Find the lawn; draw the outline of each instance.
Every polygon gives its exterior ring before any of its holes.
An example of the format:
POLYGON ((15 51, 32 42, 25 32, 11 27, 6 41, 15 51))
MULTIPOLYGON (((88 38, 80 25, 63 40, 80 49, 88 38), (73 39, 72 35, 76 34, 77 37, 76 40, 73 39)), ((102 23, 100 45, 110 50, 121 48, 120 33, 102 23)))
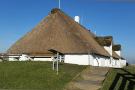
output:
POLYGON ((56 74, 56 67, 55 65, 55 70, 52 70, 52 62, 36 61, 13 61, 15 62, 3 61, 5 62, 0 62, 0 89, 39 89, 56 90, 61 90, 64 85, 70 81, 79 73, 85 69, 86 69, 87 66, 83 65, 68 64, 64 63, 60 63, 59 68, 59 75, 56 74))
POLYGON ((111 69, 111 70, 108 76, 107 77, 107 81, 106 81, 104 86, 103 89, 104 90, 135 90, 135 67, 131 66, 127 67, 126 67, 119 69, 113 69, 115 68, 111 69))

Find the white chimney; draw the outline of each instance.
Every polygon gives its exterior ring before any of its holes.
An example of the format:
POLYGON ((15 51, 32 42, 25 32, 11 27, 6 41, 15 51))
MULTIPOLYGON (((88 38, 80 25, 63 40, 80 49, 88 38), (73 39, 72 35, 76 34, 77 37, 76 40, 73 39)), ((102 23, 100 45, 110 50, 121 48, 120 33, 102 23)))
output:
POLYGON ((75 21, 79 23, 79 16, 75 16, 75 21))

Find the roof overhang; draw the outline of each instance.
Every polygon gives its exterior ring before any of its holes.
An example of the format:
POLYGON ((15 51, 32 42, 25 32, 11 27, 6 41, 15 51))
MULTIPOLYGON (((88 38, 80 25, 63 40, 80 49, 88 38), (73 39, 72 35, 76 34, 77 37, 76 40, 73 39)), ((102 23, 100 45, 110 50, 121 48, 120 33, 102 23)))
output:
POLYGON ((64 55, 64 54, 60 52, 56 50, 52 49, 50 49, 47 51, 54 52, 52 53, 57 54, 57 51, 59 54, 60 55, 64 55))

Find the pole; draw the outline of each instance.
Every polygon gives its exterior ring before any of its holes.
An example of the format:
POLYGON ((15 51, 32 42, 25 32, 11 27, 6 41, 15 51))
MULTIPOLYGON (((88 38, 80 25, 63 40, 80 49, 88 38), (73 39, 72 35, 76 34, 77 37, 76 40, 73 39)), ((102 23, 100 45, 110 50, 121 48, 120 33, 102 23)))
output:
POLYGON ((58 60, 59 52, 57 52, 57 76, 58 74, 58 60))
POLYGON ((53 71, 54 69, 54 52, 53 54, 53 71))
POLYGON ((59 10, 60 8, 60 0, 59 1, 59 10))
POLYGON ((82 26, 83 17, 83 13, 82 11, 82 17, 81 24, 82 26))

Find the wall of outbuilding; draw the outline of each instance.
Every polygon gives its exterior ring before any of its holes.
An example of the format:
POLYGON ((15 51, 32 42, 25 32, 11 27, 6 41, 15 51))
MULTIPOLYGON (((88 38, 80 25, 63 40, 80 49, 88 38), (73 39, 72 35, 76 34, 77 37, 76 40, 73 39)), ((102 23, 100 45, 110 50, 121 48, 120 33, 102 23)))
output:
POLYGON ((53 57, 37 57, 32 60, 34 61, 53 61, 52 58, 53 57))
POLYGON ((19 60, 19 56, 3 56, 3 60, 8 61, 18 61, 19 60))
MULTIPOLYGON (((62 60, 66 63, 74 64, 83 65, 87 65, 98 66, 107 67, 120 66, 121 64, 121 60, 110 57, 100 56, 102 55, 93 54, 87 55, 89 54, 65 54, 64 57, 65 59, 62 60), (111 62, 110 59, 110 58, 112 58, 111 62)), ((37 57, 31 57, 27 54, 22 54, 22 56, 12 56, 4 57, 4 60, 11 61, 17 61, 18 58, 18 61, 25 61, 31 59, 33 61, 53 61, 53 60, 52 56, 48 57, 43 56, 41 57, 35 56, 37 57)), ((59 60, 61 61, 60 58, 59 60)))
POLYGON ((90 61, 88 59, 88 55, 84 54, 67 54, 66 53, 64 62, 67 63, 75 64, 82 65, 89 65, 90 61))
POLYGON ((100 66, 101 66, 105 67, 109 65, 108 63, 109 63, 110 58, 108 57, 103 56, 99 55, 91 54, 90 55, 86 54, 77 54, 79 55, 75 54, 66 54, 65 57, 65 61, 63 62, 68 63, 74 64, 85 65, 100 66))

